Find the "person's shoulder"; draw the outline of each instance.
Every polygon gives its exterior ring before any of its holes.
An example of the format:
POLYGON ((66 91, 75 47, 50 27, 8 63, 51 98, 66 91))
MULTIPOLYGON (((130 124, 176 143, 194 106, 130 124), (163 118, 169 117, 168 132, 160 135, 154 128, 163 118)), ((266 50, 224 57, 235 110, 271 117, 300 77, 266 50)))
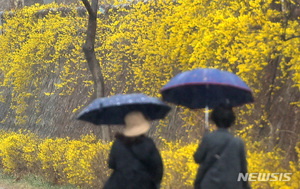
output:
POLYGON ((214 138, 221 135, 233 135, 227 131, 229 130, 223 129, 218 129, 211 132, 208 132, 204 134, 203 138, 214 138))
POLYGON ((151 143, 155 144, 154 143, 154 140, 151 138, 147 136, 143 136, 142 139, 143 140, 146 142, 151 143))
POLYGON ((215 136, 217 133, 217 132, 215 129, 214 131, 206 132, 204 133, 203 138, 207 138, 215 136))
POLYGON ((217 134, 217 132, 215 131, 211 131, 213 132, 205 132, 202 138, 202 140, 209 140, 211 138, 215 138, 217 134))
POLYGON ((121 133, 117 133, 116 132, 115 137, 114 143, 118 143, 125 140, 125 136, 121 133))
POLYGON ((117 146, 121 144, 122 142, 123 144, 123 139, 120 137, 115 137, 115 140, 114 140, 112 145, 115 146, 117 146))
POLYGON ((154 148, 156 147, 156 143, 155 142, 152 138, 145 136, 143 138, 143 143, 150 147, 150 145, 153 149, 154 148))
POLYGON ((244 142, 242 138, 238 136, 235 136, 234 139, 235 143, 239 145, 240 146, 244 146, 244 142))
POLYGON ((238 136, 234 136, 234 139, 238 142, 239 142, 243 143, 243 139, 242 138, 238 136))

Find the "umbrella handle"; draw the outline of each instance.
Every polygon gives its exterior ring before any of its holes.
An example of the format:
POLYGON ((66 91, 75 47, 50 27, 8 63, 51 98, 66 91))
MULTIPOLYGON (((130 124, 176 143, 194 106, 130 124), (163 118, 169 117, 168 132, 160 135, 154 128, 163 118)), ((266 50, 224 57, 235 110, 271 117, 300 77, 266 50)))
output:
MULTIPOLYGON (((209 112, 209 108, 207 104, 205 107, 205 133, 208 132, 209 132, 209 118, 208 120, 209 112)), ((209 90, 209 86, 210 85, 206 84, 206 90, 209 90)), ((206 93, 206 101, 208 98, 208 93, 206 93)))
POLYGON ((208 121, 209 113, 209 109, 207 105, 205 108, 205 131, 208 131, 209 129, 209 119, 208 121))

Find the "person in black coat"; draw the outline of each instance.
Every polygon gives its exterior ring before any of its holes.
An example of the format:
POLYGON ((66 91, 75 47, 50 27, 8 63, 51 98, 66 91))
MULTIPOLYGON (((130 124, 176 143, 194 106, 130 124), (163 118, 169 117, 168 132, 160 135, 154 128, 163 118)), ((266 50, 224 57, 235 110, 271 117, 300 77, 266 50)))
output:
POLYGON ((125 116, 125 131, 121 134, 117 134, 110 153, 108 162, 109 168, 113 169, 113 173, 105 184, 103 189, 158 189, 162 180, 163 172, 163 165, 161 156, 153 140, 144 134, 150 129, 150 123, 141 112, 132 112, 125 116))
POLYGON ((194 155, 194 159, 196 163, 200 164, 194 185, 195 189, 249 189, 250 187, 247 181, 245 181, 242 179, 238 179, 240 173, 244 175, 247 173, 247 166, 245 149, 243 141, 239 138, 235 137, 227 131, 230 126, 231 126, 235 119, 235 116, 232 108, 224 105, 220 105, 214 109, 211 115, 212 121, 216 124, 217 128, 216 130, 210 133, 205 134, 202 141, 194 155))

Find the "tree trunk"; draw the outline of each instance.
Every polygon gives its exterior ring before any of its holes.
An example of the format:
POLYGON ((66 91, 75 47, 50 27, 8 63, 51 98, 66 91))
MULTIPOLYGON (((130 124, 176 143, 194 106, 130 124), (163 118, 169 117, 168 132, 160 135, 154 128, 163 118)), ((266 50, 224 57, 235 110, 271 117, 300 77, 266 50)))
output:
MULTIPOLYGON (((94 48, 96 32, 97 24, 97 18, 98 0, 92 0, 92 4, 89 3, 88 0, 82 0, 82 1, 86 8, 89 15, 87 33, 86 42, 83 46, 83 48, 90 72, 91 72, 94 84, 94 92, 92 96, 92 100, 96 98, 103 97, 104 95, 104 79, 102 74, 102 70, 98 61, 95 54, 94 48)), ((105 140, 110 140, 110 135, 109 128, 106 126, 102 127, 101 126, 102 139, 105 140)))

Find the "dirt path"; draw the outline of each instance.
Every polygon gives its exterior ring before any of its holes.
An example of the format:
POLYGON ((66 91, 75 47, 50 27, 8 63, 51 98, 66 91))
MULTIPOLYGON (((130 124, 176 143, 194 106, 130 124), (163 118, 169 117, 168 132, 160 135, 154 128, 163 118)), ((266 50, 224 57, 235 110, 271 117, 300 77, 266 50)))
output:
POLYGON ((7 186, 0 183, 0 189, 9 189, 6 187, 7 186))
POLYGON ((38 189, 27 184, 21 183, 15 183, 9 182, 9 183, 6 181, 2 182, 4 181, 0 179, 0 189, 38 189))

